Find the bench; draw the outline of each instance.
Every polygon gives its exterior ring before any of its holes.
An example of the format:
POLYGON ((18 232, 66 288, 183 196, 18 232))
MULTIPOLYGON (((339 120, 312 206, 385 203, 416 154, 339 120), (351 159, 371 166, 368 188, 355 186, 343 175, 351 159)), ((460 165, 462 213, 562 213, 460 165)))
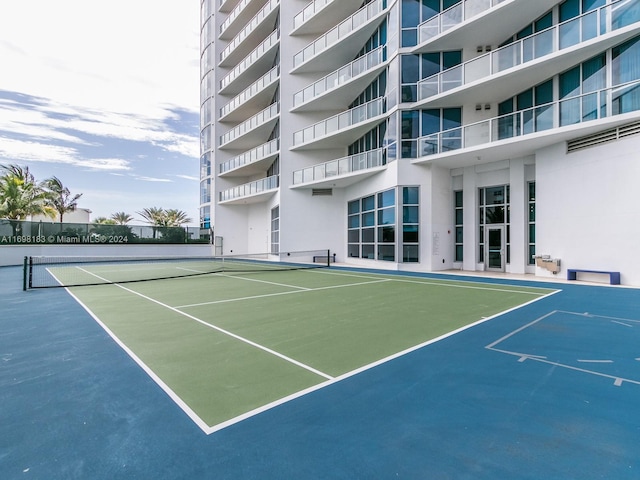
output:
POLYGON ((610 279, 610 285, 620 285, 620 272, 610 271, 589 270, 585 269, 567 269, 567 280, 577 280, 577 273, 587 273, 604 274, 609 275, 610 279))

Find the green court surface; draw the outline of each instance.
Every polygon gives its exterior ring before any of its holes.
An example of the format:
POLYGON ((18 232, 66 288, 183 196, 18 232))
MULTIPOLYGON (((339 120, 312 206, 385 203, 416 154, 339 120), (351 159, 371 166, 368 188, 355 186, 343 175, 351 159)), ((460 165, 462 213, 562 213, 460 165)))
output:
MULTIPOLYGON (((354 374, 455 331, 552 294, 554 290, 540 288, 368 273, 332 268, 234 274, 224 273, 132 283, 75 287, 68 289, 84 307, 206 433, 210 433, 266 409, 354 374)), ((98 275, 106 276, 105 267, 85 267, 86 271, 103 268, 98 275)))

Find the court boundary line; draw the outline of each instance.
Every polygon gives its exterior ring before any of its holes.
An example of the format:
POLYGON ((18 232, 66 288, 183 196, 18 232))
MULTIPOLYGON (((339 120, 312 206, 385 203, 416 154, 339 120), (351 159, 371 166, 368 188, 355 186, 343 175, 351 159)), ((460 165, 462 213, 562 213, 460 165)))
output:
MULTIPOLYGON (((613 380, 614 386, 620 386, 625 382, 640 385, 640 381, 600 372, 565 364, 560 362, 549 360, 544 356, 528 354, 504 349, 496 348, 498 344, 555 314, 561 313, 591 318, 601 318, 620 324, 615 320, 624 320, 640 324, 640 320, 631 319, 601 315, 568 311, 564 310, 553 310, 548 313, 524 325, 486 346, 486 349, 513 356, 519 357, 518 362, 522 363, 527 360, 532 360, 547 364, 597 376, 608 378, 613 380)), ((579 362, 592 363, 602 363, 602 360, 585 360, 575 359, 579 362)))
MULTIPOLYGON (((561 290, 553 290, 548 293, 516 306, 481 319, 393 354, 380 359, 335 377, 320 373, 327 380, 246 412, 242 414, 215 425, 209 425, 193 410, 136 355, 113 334, 103 322, 66 287, 65 288, 69 293, 107 332, 125 351, 167 394, 205 434, 209 435, 261 413, 366 371, 445 339, 501 316, 517 310, 561 292, 561 290)), ((152 298, 116 283, 110 284, 145 299, 193 320, 203 325, 231 336, 240 340, 242 337, 210 324, 194 316, 170 306, 152 298)), ((245 338, 244 341, 257 348, 271 350, 245 338)), ((302 363, 291 359, 295 365, 305 368, 302 363)), ((373 283, 379 283, 394 279, 381 279, 373 283)), ((301 293, 305 291, 293 291, 285 293, 301 293)), ((287 357, 272 351, 279 357, 287 357)), ((90 272, 84 271, 89 274, 101 278, 90 272)), ((513 292, 517 293, 528 293, 526 292, 513 292)))

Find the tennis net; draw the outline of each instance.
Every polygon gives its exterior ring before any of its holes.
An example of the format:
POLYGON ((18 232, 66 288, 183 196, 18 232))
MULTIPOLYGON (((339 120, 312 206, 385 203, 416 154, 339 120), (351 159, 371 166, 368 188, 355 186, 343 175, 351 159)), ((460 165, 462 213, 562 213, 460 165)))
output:
POLYGON ((328 250, 315 250, 292 252, 213 256, 141 256, 32 256, 24 258, 24 289, 82 286, 105 284, 126 283, 224 273, 228 274, 296 270, 301 269, 329 267, 332 259, 328 250))

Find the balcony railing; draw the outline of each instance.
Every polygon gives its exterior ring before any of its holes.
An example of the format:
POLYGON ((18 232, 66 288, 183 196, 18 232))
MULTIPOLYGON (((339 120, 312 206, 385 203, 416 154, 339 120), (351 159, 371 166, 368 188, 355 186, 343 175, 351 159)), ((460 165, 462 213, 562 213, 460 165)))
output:
POLYGON ((219 32, 221 35, 230 26, 245 8, 252 0, 241 0, 234 8, 230 13, 223 23, 220 25, 219 32))
POLYGON ((243 73, 268 50, 274 46, 279 41, 280 35, 279 29, 276 29, 262 42, 221 80, 220 85, 221 90, 225 89, 243 73))
POLYGON ((279 114, 279 103, 275 102, 268 107, 232 129, 220 137, 220 145, 226 144, 244 135, 263 124, 271 120, 279 114))
POLYGON ((386 112, 385 103, 385 99, 381 97, 369 102, 358 106, 324 120, 294 133, 294 146, 313 141, 321 137, 335 133, 339 131, 356 125, 360 123, 365 122, 386 112))
POLYGON ((432 17, 419 25, 419 43, 422 43, 440 34, 501 3, 506 0, 465 0, 457 4, 432 17))
POLYGON ((278 66, 276 66, 255 82, 248 87, 235 97, 220 110, 220 116, 224 117, 244 103, 249 100, 266 87, 278 79, 280 71, 278 66))
POLYGON ((559 128, 623 114, 640 111, 640 79, 636 81, 610 88, 598 90, 578 96, 568 98, 479 122, 421 137, 416 140, 403 141, 403 156, 412 158, 434 155, 527 135, 547 130, 559 128))
POLYGON ((221 174, 261 160, 268 157, 276 154, 279 150, 279 139, 275 139, 250 150, 219 165, 219 170, 221 174))
POLYGON ((219 192, 220 202, 247 197, 279 188, 279 179, 278 174, 274 176, 268 177, 219 192))
POLYGON ((335 27, 333 28, 310 44, 294 56, 294 68, 296 68, 321 52, 340 41, 351 33, 367 23, 386 8, 386 0, 374 0, 366 5, 335 27))
POLYGON ((220 54, 220 62, 222 62, 241 44, 262 21, 280 5, 280 0, 269 0, 261 9, 247 24, 229 43, 220 54))
POLYGON ((293 22, 294 26, 294 30, 301 26, 310 19, 317 13, 336 0, 316 0, 311 2, 303 8, 303 10, 296 15, 293 22))
POLYGON ((479 80, 541 57, 555 53, 561 50, 609 33, 621 28, 640 21, 640 11, 637 0, 620 0, 614 3, 589 12, 559 24, 461 64, 441 72, 418 82, 418 100, 422 100, 474 81, 479 80))
POLYGON ((352 79, 372 69, 386 61, 386 47, 382 46, 374 50, 333 72, 310 85, 304 89, 294 94, 294 108, 315 98, 323 94, 327 91, 338 87, 348 82, 352 79))
POLYGON ((354 172, 366 170, 384 165, 386 164, 386 152, 383 148, 361 153, 330 161, 299 170, 293 172, 293 185, 298 184, 321 180, 332 177, 344 175, 354 172))

